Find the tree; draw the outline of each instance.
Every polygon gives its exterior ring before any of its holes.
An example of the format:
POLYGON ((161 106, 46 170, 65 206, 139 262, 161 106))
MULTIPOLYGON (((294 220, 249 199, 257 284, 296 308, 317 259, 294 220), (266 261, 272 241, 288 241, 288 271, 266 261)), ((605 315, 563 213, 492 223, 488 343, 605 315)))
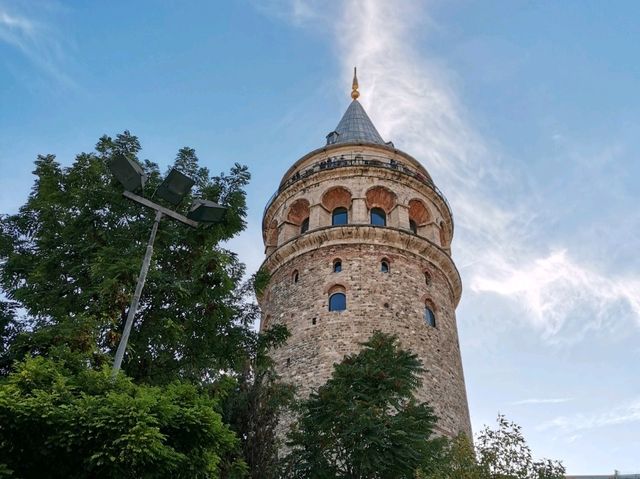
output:
POLYGON ((430 463, 424 464, 418 476, 418 479, 490 479, 487 470, 477 463, 473 445, 470 439, 465 434, 461 434, 452 439, 440 438, 440 448, 438 453, 430 463))
MULTIPOLYGON (((14 215, 0 217, 0 284, 7 299, 0 307, 0 372, 5 378, 0 380, 0 477, 12 470, 20 477, 240 477, 246 471, 242 459, 245 429, 237 430, 242 443, 222 421, 223 402, 239 397, 247 360, 264 341, 251 328, 258 311, 248 300, 249 283, 241 284, 244 268, 235 255, 218 245, 243 229, 246 210, 244 187, 250 178, 246 168, 236 164, 228 175, 211 176, 206 168, 200 168, 194 150, 185 147, 179 151, 173 166, 196 180, 192 195, 224 204, 228 209, 222 224, 194 229, 166 220, 160 225, 152 263, 121 373, 114 384, 105 378, 118 343, 154 214, 122 197, 122 190, 105 167, 114 155, 125 155, 136 162, 140 146, 136 137, 126 132, 113 138, 101 137, 94 153, 81 153, 70 167, 62 168, 52 155, 40 156, 36 162, 36 181, 26 204, 14 215)), ((162 180, 158 166, 146 160, 142 165, 149 178, 145 194, 150 195, 162 180)), ((183 214, 192 198, 186 198, 179 208, 183 214)), ((274 391, 275 383, 266 381, 274 391)))
POLYGON ((294 390, 292 386, 280 382, 268 353, 283 344, 290 335, 283 325, 275 325, 262 334, 254 334, 251 342, 246 349, 247 353, 243 368, 237 374, 232 391, 224 403, 223 418, 239 436, 244 458, 250 468, 250 476, 254 479, 277 479, 279 470, 278 451, 283 443, 277 435, 277 429, 281 416, 293 406, 294 390))
MULTIPOLYGON (((217 477, 225 458, 237 448, 237 438, 222 421, 216 401, 192 384, 177 382, 161 387, 135 385, 122 374, 112 382, 108 366, 100 371, 70 366, 63 361, 36 357, 21 361, 0 387, 0 476, 28 478, 204 478, 217 477)), ((227 477, 241 477, 246 469, 241 459, 224 466, 231 472, 227 477)))
POLYGON ((299 421, 290 436, 286 477, 314 479, 337 478, 414 478, 419 465, 426 461, 436 448, 430 439, 435 421, 432 410, 427 404, 417 402, 415 392, 421 383, 419 374, 423 371, 419 360, 415 354, 400 348, 397 337, 375 332, 362 346, 360 353, 346 356, 341 363, 335 365, 331 378, 302 404, 299 421))
POLYGON ((495 430, 486 426, 478 435, 476 441, 476 452, 479 464, 488 473, 487 477, 493 479, 563 479, 566 471, 563 465, 558 461, 545 459, 538 461, 534 461, 530 449, 525 440, 520 426, 508 420, 500 414, 497 419, 498 426, 495 430))
MULTIPOLYGON (((112 360, 110 354, 118 343, 154 216, 143 207, 122 197, 122 189, 105 167, 114 155, 122 154, 136 161, 141 147, 137 138, 126 131, 113 138, 102 136, 93 153, 80 153, 70 167, 62 168, 53 155, 39 156, 36 162, 36 181, 27 202, 16 214, 0 218, 0 285, 7 297, 26 311, 30 327, 10 338, 10 346, 1 359, 4 364, 32 355, 45 355, 55 344, 70 343, 84 350, 94 368, 112 360), (91 321, 91 336, 97 340, 96 348, 76 336, 79 321, 91 321)), ((211 176, 206 168, 200 167, 194 149, 183 148, 178 153, 173 166, 197 180, 192 195, 222 203, 229 208, 222 224, 194 229, 166 220, 160 225, 151 266, 123 366, 124 371, 137 380, 155 384, 168 383, 179 377, 195 381, 216 377, 221 370, 231 368, 242 359, 242 345, 249 325, 254 319, 244 300, 245 290, 239 287, 245 269, 236 256, 218 245, 243 230, 246 207, 244 187, 250 178, 246 168, 236 164, 228 175, 211 176)), ((151 194, 162 180, 157 164, 145 160, 142 166, 149 177, 146 192, 151 194)), ((179 208, 184 213, 192 198, 186 198, 179 208)))
POLYGON ((445 441, 436 458, 433 462, 424 466, 419 474, 418 479, 564 479, 565 470, 563 465, 558 461, 546 459, 535 461, 518 425, 509 421, 503 416, 499 415, 497 421, 499 426, 494 430, 487 426, 477 435, 475 451, 470 440, 463 435, 445 441))

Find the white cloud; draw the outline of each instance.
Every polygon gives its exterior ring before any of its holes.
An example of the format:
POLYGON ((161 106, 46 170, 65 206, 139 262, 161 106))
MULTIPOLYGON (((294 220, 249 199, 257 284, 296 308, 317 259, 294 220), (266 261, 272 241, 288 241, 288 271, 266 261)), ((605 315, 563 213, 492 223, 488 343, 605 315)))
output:
POLYGON ((64 70, 63 65, 67 59, 67 51, 69 47, 63 40, 52 24, 42 19, 56 6, 56 2, 49 2, 45 4, 38 4, 37 10, 28 14, 9 8, 7 3, 0 1, 0 43, 5 43, 17 49, 33 64, 61 84, 68 86, 75 86, 75 82, 64 70))
MULTIPOLYGON (((349 0, 319 4, 314 0, 279 1, 269 3, 277 5, 278 15, 298 24, 308 18, 330 32, 341 63, 341 86, 350 85, 353 66, 358 66, 362 102, 384 138, 393 140, 396 146, 421 160, 451 202, 456 224, 454 255, 466 285, 476 294, 494 293, 522 306, 523 316, 550 341, 573 341, 582 338, 587 331, 603 327, 611 310, 640 319, 640 277, 612 277, 579 260, 562 244, 553 251, 535 227, 544 198, 538 198, 529 176, 510 163, 503 161, 500 150, 474 130, 466 112, 457 99, 456 76, 437 60, 418 50, 417 40, 426 38, 439 27, 429 16, 429 4, 423 1, 349 0)), ((546 212, 547 222, 554 215, 546 212)), ((345 102, 349 90, 345 87, 345 102)))
POLYGON ((537 429, 541 431, 550 430, 559 430, 563 432, 573 432, 623 424, 636 422, 640 422, 640 398, 632 402, 618 406, 605 412, 590 415, 582 414, 578 414, 571 416, 560 416, 539 425, 537 429))

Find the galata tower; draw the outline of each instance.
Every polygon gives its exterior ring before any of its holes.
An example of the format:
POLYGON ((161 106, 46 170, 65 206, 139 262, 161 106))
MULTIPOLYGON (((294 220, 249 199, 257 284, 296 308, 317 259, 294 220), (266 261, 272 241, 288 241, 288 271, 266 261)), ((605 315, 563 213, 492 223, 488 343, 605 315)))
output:
POLYGON ((284 175, 277 191, 265 208, 263 219, 263 235, 267 256, 262 266, 270 273, 270 282, 258 299, 263 313, 261 330, 276 324, 285 324, 291 333, 286 345, 274 351, 272 356, 283 379, 296 385, 303 396, 324 383, 330 376, 334 363, 340 362, 344 355, 358 351, 359 345, 376 330, 396 334, 403 345, 419 355, 425 369, 423 385, 417 396, 432 406, 439 419, 438 432, 449 437, 463 431, 470 437, 471 431, 455 314, 461 295, 461 279, 451 256, 450 247, 454 228, 450 206, 421 163, 382 138, 358 100, 358 82, 354 72, 352 101, 335 129, 326 136, 326 145, 307 154, 294 163, 284 175))

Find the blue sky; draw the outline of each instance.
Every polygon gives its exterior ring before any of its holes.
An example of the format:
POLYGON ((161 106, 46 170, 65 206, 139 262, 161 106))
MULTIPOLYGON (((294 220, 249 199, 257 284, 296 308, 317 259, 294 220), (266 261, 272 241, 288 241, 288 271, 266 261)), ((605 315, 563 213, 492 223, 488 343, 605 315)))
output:
POLYGON ((141 138, 144 156, 166 166, 181 146, 194 146, 202 162, 215 171, 228 169, 234 162, 246 163, 255 177, 249 189, 249 229, 231 244, 252 271, 261 263, 263 251, 259 227, 262 209, 287 167, 303 154, 321 145, 348 105, 351 69, 358 65, 363 104, 384 138, 421 160, 451 203, 457 223, 452 253, 463 277, 464 291, 457 318, 474 430, 503 413, 521 425, 536 455, 564 459, 570 473, 640 472, 640 261, 639 158, 640 148, 640 63, 638 59, 640 3, 631 1, 490 1, 281 0, 221 2, 37 2, 0 0, 0 212, 13 212, 24 202, 32 182, 33 161, 38 153, 55 153, 64 165, 78 152, 91 150, 99 136, 128 129, 141 138))

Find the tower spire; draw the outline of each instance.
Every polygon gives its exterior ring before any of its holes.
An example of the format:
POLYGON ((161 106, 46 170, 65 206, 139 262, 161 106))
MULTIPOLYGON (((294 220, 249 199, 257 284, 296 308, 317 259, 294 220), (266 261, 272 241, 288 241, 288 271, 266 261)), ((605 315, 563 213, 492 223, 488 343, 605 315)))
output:
POLYGON ((351 96, 353 100, 356 100, 360 95, 358 90, 359 86, 358 83, 356 67, 354 67, 354 74, 353 79, 351 96))

